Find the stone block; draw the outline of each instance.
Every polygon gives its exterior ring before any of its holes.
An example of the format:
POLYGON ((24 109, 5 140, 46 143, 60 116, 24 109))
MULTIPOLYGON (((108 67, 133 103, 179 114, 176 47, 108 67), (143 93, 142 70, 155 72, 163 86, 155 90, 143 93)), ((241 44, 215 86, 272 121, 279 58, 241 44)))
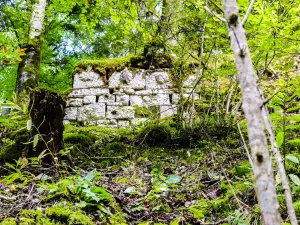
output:
POLYGON ((126 127, 130 125, 130 121, 126 120, 118 120, 118 127, 126 127))
POLYGON ((142 90, 146 88, 146 81, 145 77, 144 70, 140 70, 140 72, 139 70, 130 82, 129 85, 135 90, 142 90))
POLYGON ((75 74, 74 77, 74 81, 73 88, 87 88, 100 87, 104 86, 104 82, 102 77, 98 74, 94 72, 80 72, 82 73, 75 74))
POLYGON ((135 90, 131 88, 124 88, 124 93, 130 95, 134 95, 135 94, 135 90))
POLYGON ((192 88, 193 88, 196 83, 198 79, 197 76, 193 75, 188 76, 187 78, 183 83, 183 87, 192 88))
POLYGON ((70 121, 68 120, 63 120, 63 124, 65 125, 70 123, 70 121))
POLYGON ((121 81, 121 73, 119 72, 114 72, 110 77, 108 83, 108 87, 111 88, 116 88, 120 86, 121 82, 120 79, 121 81))
POLYGON ((151 105, 152 103, 153 95, 149 96, 143 96, 144 105, 151 105))
POLYGON ((178 104, 180 100, 180 95, 177 93, 173 93, 172 96, 172 104, 178 104))
POLYGON ((150 90, 139 90, 141 91, 137 91, 136 90, 135 95, 142 96, 147 96, 152 95, 152 91, 150 90))
POLYGON ((117 127, 118 124, 116 119, 104 119, 102 120, 98 120, 97 123, 98 126, 106 126, 113 127, 117 127))
POLYGON ((170 105, 171 103, 170 104, 170 99, 169 94, 156 94, 158 95, 154 95, 152 100, 153 101, 148 104, 152 105, 170 105))
POLYGON ((91 88, 87 89, 76 89, 71 92, 68 96, 69 98, 72 97, 81 97, 95 95, 102 95, 109 94, 109 89, 107 88, 91 88))
POLYGON ((83 122, 84 126, 96 126, 97 125, 97 121, 85 121, 83 122))
POLYGON ((127 69, 129 68, 125 68, 121 73, 120 78, 120 82, 123 84, 129 84, 130 82, 133 78, 133 76, 132 72, 127 69))
POLYGON ((146 76, 146 89, 165 89, 170 87, 171 83, 170 84, 168 73, 164 71, 160 71, 162 72, 156 72, 150 73, 150 74, 146 76))
POLYGON ((65 114, 66 114, 64 118, 66 120, 75 121, 77 119, 78 109, 77 107, 70 107, 65 109, 65 114))
POLYGON ((128 106, 129 104, 129 99, 130 99, 129 95, 116 95, 116 102, 120 104, 118 105, 128 106))
POLYGON ((97 102, 100 103, 114 103, 116 100, 116 96, 112 94, 106 94, 104 95, 100 95, 96 97, 97 102))
POLYGON ((75 107, 82 106, 83 104, 83 100, 80 98, 71 98, 67 100, 67 107, 71 106, 72 108, 72 106, 75 107))
POLYGON ((78 113, 77 120, 80 121, 95 121, 101 119, 105 117, 106 106, 105 103, 96 103, 94 104, 86 105, 78 109, 78 113))
POLYGON ((143 97, 141 96, 133 95, 131 96, 130 97, 130 105, 133 106, 135 105, 142 106, 144 105, 143 97))
POLYGON ((124 107, 118 106, 107 106, 107 118, 112 119, 125 119, 134 118, 135 111, 134 111, 133 107, 129 106, 122 106, 124 107))
POLYGON ((168 106, 162 105, 164 106, 160 106, 160 117, 162 118, 175 115, 177 112, 177 106, 175 105, 166 105, 168 106))
POLYGON ((84 105, 88 104, 92 104, 96 103, 96 96, 85 96, 83 99, 83 103, 84 105))

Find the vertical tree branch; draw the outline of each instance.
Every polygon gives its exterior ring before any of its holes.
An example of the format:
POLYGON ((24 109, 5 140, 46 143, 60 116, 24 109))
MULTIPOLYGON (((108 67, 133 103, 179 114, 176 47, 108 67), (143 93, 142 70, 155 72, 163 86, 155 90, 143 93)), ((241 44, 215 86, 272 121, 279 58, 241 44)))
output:
POLYGON ((269 154, 267 140, 263 124, 262 110, 263 100, 257 83, 248 45, 244 29, 240 19, 238 6, 236 0, 222 0, 223 4, 225 17, 231 42, 231 46, 234 53, 236 65, 239 77, 239 81, 242 92, 243 110, 244 110, 247 122, 249 138, 253 162, 253 167, 256 186, 256 193, 260 207, 260 208, 264 225, 280 225, 282 221, 279 211, 279 206, 277 198, 272 169, 272 163, 269 154))

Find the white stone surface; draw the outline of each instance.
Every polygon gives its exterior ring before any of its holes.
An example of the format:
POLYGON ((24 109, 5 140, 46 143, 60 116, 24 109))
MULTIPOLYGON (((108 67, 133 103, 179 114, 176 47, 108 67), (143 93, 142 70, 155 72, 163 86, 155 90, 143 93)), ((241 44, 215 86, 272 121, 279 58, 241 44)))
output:
POLYGON ((120 79, 121 83, 125 84, 129 84, 132 79, 133 79, 133 75, 131 71, 128 70, 128 68, 126 68, 121 72, 120 79))
POLYGON ((118 123, 118 127, 126 127, 130 125, 130 121, 126 120, 119 120, 118 123))
POLYGON ((98 126, 106 126, 113 127, 117 127, 117 120, 115 119, 104 119, 102 120, 98 120, 97 123, 98 126))
POLYGON ((100 103, 115 103, 116 97, 115 95, 111 94, 104 94, 106 95, 101 95, 97 96, 98 100, 97 102, 100 103))
POLYGON ((160 117, 162 118, 175 115, 177 112, 177 105, 168 105, 166 106, 160 106, 160 117))
POLYGON ((78 108, 76 107, 70 107, 65 109, 65 114, 66 114, 64 118, 65 120, 69 120, 73 121, 77 119, 78 108))
POLYGON ((106 107, 105 103, 96 103, 94 104, 86 105, 78 109, 78 113, 77 120, 80 121, 95 121, 101 119, 105 117, 105 111, 106 107))
POLYGON ((121 107, 117 106, 107 106, 107 113, 106 117, 110 119, 125 119, 134 118, 134 114, 135 114, 133 107, 129 106, 125 106, 121 107))
POLYGON ((146 89, 159 89, 168 88, 170 85, 168 73, 164 71, 160 71, 162 72, 156 72, 150 73, 150 74, 146 76, 146 89))
POLYGON ((80 98, 71 98, 67 100, 67 107, 72 106, 76 106, 74 107, 78 106, 76 107, 81 106, 82 106, 83 102, 84 101, 80 98))
POLYGON ((119 72, 115 72, 110 76, 109 81, 109 86, 107 87, 112 88, 116 88, 120 86, 121 80, 120 82, 121 77, 121 73, 119 72))
POLYGON ((73 88, 89 88, 98 87, 102 87, 104 86, 104 82, 102 77, 97 73, 90 71, 92 72, 86 72, 78 73, 74 75, 74 81, 73 88))
POLYGON ((152 95, 150 96, 143 96, 144 105, 151 105, 153 100, 152 101, 153 97, 152 95))
POLYGON ((105 88, 90 88, 88 89, 76 89, 71 92, 68 96, 71 97, 81 97, 93 95, 102 95, 109 94, 109 89, 105 88))
POLYGON ((173 93, 172 96, 172 104, 178 104, 180 100, 180 95, 177 93, 173 93))
MULTIPOLYGON (((89 124, 112 127, 120 127, 132 125, 144 125, 149 118, 135 118, 135 113, 134 106, 146 107, 157 112, 159 116, 164 117, 171 116, 177 113, 177 106, 179 103, 179 95, 176 88, 173 87, 167 70, 138 70, 135 72, 130 71, 126 68, 121 72, 114 72, 109 79, 107 87, 105 85, 102 78, 97 73, 91 72, 85 72, 80 74, 76 74, 74 78, 74 90, 70 93, 68 97, 65 121, 79 121, 85 124, 89 124)), ((196 76, 194 75, 185 81, 183 92, 185 97, 190 93, 195 82, 196 76)), ((194 100, 199 99, 199 93, 194 93, 194 100)))
POLYGON ((135 94, 139 96, 147 96, 152 95, 152 90, 139 90, 141 91, 136 91, 135 94))
POLYGON ((137 105, 139 106, 143 106, 144 104, 143 97, 141 96, 132 95, 131 97, 130 95, 130 105, 133 106, 137 105))
POLYGON ((130 95, 134 95, 135 94, 135 90, 132 88, 124 88, 124 93, 130 95))
POLYGON ((129 105, 129 99, 130 99, 129 95, 117 95, 116 98, 116 102, 120 104, 120 105, 127 106, 129 105))
POLYGON ((188 77, 187 78, 183 83, 183 87, 193 88, 196 83, 198 79, 197 80, 197 76, 193 75, 192 75, 188 77))
POLYGON ((84 105, 88 104, 92 104, 96 103, 96 96, 85 96, 83 99, 83 104, 86 104, 84 105))
POLYGON ((141 71, 138 71, 134 77, 130 82, 129 85, 135 90, 142 90, 146 88, 146 81, 145 77, 144 70, 139 70, 141 71))
POLYGON ((169 94, 156 94, 158 95, 154 95, 152 100, 153 101, 148 104, 152 105, 168 105, 172 104, 170 102, 169 94))

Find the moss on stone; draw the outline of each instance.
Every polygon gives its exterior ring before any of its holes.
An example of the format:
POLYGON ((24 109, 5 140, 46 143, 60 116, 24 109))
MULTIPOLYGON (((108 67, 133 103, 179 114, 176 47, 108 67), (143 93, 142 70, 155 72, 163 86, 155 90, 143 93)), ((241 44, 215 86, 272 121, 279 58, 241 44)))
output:
POLYGON ((87 69, 91 69, 96 72, 97 72, 106 79, 110 77, 111 76, 113 72, 122 70, 126 67, 130 67, 130 57, 123 57, 119 58, 108 59, 90 60, 83 60, 76 64, 75 67, 75 73, 79 72, 83 72, 87 70, 87 69))

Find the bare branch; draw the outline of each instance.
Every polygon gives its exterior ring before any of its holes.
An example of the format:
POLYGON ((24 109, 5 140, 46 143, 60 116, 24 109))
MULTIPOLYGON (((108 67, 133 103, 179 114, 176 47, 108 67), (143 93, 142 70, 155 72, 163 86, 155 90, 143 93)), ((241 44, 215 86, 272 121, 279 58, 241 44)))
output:
POLYGON ((242 23, 243 26, 245 23, 246 23, 249 16, 253 8, 253 6, 255 2, 255 0, 252 0, 244 17, 241 23, 242 23))
POLYGON ((204 6, 204 9, 209 13, 219 19, 220 21, 225 22, 227 21, 222 17, 215 13, 206 6, 204 6))

